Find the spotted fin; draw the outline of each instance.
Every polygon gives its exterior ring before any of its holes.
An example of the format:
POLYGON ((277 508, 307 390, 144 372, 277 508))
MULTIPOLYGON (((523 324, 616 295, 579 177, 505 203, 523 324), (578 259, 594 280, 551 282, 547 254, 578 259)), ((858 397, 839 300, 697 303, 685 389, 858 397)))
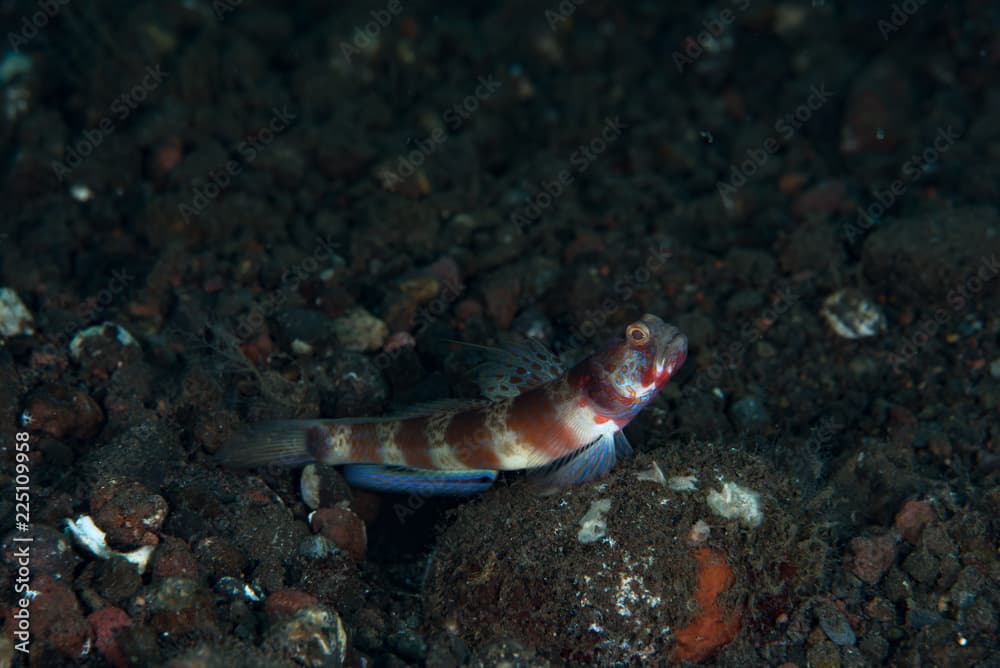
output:
POLYGON ((375 491, 399 493, 413 493, 427 495, 469 495, 484 491, 490 487, 497 478, 497 472, 492 470, 467 470, 455 471, 420 469, 397 466, 366 464, 350 464, 342 467, 342 472, 346 481, 351 485, 375 491))
MULTIPOLYGON (((445 398, 409 405, 393 412, 385 419, 390 420, 398 420, 431 416, 446 413, 455 413, 479 409, 489 403, 480 399, 445 398)), ((366 418, 365 421, 371 420, 366 418)))
POLYGON ((632 448, 621 430, 612 435, 602 436, 586 446, 531 472, 535 482, 545 491, 553 491, 560 488, 578 484, 605 476, 613 467, 615 462, 631 454, 632 448))
POLYGON ((563 374, 565 370, 562 360, 537 339, 507 335, 500 339, 500 347, 482 346, 474 344, 461 343, 477 352, 482 362, 472 370, 472 375, 484 396, 491 400, 516 397, 526 391, 543 384, 563 374))

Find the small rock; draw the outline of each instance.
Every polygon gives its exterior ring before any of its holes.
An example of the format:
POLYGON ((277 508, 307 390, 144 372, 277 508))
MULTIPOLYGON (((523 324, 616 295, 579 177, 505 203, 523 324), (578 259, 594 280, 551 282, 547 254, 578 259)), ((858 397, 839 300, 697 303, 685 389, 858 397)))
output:
POLYGON ((116 668, 126 668, 129 664, 117 642, 116 638, 117 632, 121 629, 132 625, 132 621, 126 612, 120 608, 114 607, 106 607, 94 612, 87 617, 97 650, 106 661, 116 668))
POLYGON ((32 637, 43 646, 50 647, 71 661, 75 661, 81 657, 90 640, 90 628, 74 593, 66 584, 46 575, 32 578, 31 587, 37 593, 31 604, 31 625, 32 637))
POLYGON ((185 541, 172 536, 164 536, 163 540, 153 557, 152 570, 153 577, 183 577, 195 579, 199 577, 199 567, 198 562, 185 541))
POLYGON ((13 289, 2 287, 0 291, 0 337, 11 337, 21 335, 31 335, 35 333, 33 316, 13 289))
POLYGON ((909 543, 916 545, 920 538, 927 524, 934 519, 933 509, 926 503, 910 499, 895 517, 895 526, 909 543))
POLYGON ((246 561, 237 547, 224 538, 212 536, 200 540, 195 547, 194 554, 202 568, 206 571, 211 578, 218 579, 224 577, 242 577, 246 566, 246 561))
POLYGON ((995 379, 1000 380, 1000 357, 992 361, 990 365, 990 375, 995 379))
POLYGON ((278 591, 268 596, 264 604, 264 611, 270 621, 276 622, 293 616, 301 610, 308 607, 318 605, 318 600, 310 594, 297 590, 288 589, 278 591))
POLYGON ((214 625, 214 604, 208 592, 202 588, 200 582, 189 578, 177 577, 169 577, 154 580, 153 587, 145 597, 148 608, 152 615, 150 624, 157 633, 173 636, 183 635, 194 632, 210 632, 214 625))
POLYGON ((408 662, 423 664, 427 654, 427 642, 423 637, 409 629, 405 629, 391 635, 388 639, 389 648, 396 654, 408 662))
POLYGON ((729 409, 729 413, 731 418, 739 429, 749 429, 764 426, 770 422, 769 414, 762 400, 753 396, 749 396, 740 399, 734 402, 729 409))
POLYGON ((120 604, 136 593, 142 585, 142 579, 134 564, 119 555, 114 555, 97 565, 94 586, 98 593, 105 599, 115 604, 120 604))
POLYGON ((760 310, 764 303, 764 297, 759 291, 746 289, 738 291, 729 298, 726 305, 726 312, 731 317, 735 317, 741 314, 752 312, 760 310))
POLYGON ((323 507, 332 507, 346 501, 349 505, 351 498, 350 487, 335 467, 313 464, 309 464, 303 469, 300 481, 300 492, 304 501, 309 508, 314 510, 323 507))
POLYGON ((897 549, 897 537, 891 534, 885 534, 880 536, 870 537, 854 537, 849 543, 853 556, 850 565, 851 572, 866 583, 873 585, 879 581, 887 569, 895 561, 897 549))
POLYGON ((424 304, 434 299, 441 291, 441 285, 439 280, 435 276, 427 275, 417 275, 402 280, 399 285, 400 291, 416 303, 419 304, 424 304))
POLYGON ((334 507, 316 510, 310 516, 309 521, 313 530, 327 538, 340 549, 347 553, 354 561, 359 562, 363 561, 367 546, 367 537, 365 524, 358 515, 347 509, 334 507))
POLYGON ((80 364, 83 369, 90 371, 97 369, 110 373, 141 356, 141 348, 135 338, 121 326, 112 322, 105 322, 100 325, 90 327, 79 332, 71 340, 69 346, 71 357, 80 364))
POLYGON ((372 351, 380 349, 383 345, 388 335, 388 326, 363 308, 355 308, 344 316, 335 320, 332 325, 334 334, 342 347, 347 350, 354 351, 372 351))
POLYGON ((26 403, 26 407, 22 415, 22 423, 28 431, 42 431, 58 439, 69 437, 84 440, 94 437, 99 433, 104 422, 104 413, 93 398, 83 390, 55 385, 48 385, 32 396, 26 403))
POLYGON ((916 580, 924 584, 932 584, 938 576, 940 564, 936 558, 924 549, 916 549, 907 556, 902 565, 904 571, 916 580))
MULTIPOLYGON (((68 538, 61 532, 51 526, 40 524, 33 524, 31 530, 31 576, 49 575, 57 580, 72 581, 74 571, 79 561, 68 538)), ((24 542, 15 542, 15 538, 24 536, 19 532, 13 529, 4 539, 0 547, 5 562, 13 567, 18 563, 17 552, 23 550, 24 542)))
POLYGON ((845 614, 834 605, 826 603, 817 607, 816 612, 820 625, 827 637, 838 646, 853 646, 856 642, 856 637, 845 614))
POLYGON ((832 294, 824 300, 821 313, 835 333, 843 338, 854 339, 874 336, 886 332, 886 319, 880 307, 856 289, 843 289, 832 294))
POLYGON ((943 620, 941 615, 936 612, 919 608, 908 610, 906 617, 907 625, 915 629, 920 629, 937 623, 943 620))
POLYGON ((344 663, 347 646, 347 636, 339 616, 335 611, 327 607, 317 605, 302 609, 289 619, 280 621, 272 626, 267 635, 266 644, 275 651, 294 659, 308 668, 341 668, 344 663))
POLYGON ((137 481, 118 478, 110 478, 103 481, 92 490, 90 498, 90 506, 95 522, 107 535, 111 546, 117 549, 129 549, 144 545, 156 545, 160 542, 157 534, 167 517, 168 509, 166 499, 149 491, 146 487, 137 481))

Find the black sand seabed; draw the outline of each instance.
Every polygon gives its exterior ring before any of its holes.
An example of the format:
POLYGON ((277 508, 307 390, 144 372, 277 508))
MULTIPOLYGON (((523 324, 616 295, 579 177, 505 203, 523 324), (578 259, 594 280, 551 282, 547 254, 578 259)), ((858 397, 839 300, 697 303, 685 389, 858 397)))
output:
POLYGON ((1000 349, 1000 226, 996 206, 1000 181, 1000 7, 990 2, 599 2, 448 4, 215 1, 122 3, 15 0, 0 7, 6 50, 0 66, 4 168, 0 223, 0 406, 1 666, 423 666, 667 665, 690 660, 721 666, 1000 666, 1000 349), (352 492, 333 469, 237 470, 220 467, 213 456, 242 426, 266 418, 378 415, 416 401, 475 394, 466 359, 448 340, 491 343, 505 330, 538 337, 562 353, 592 349, 646 311, 685 331, 692 349, 684 369, 626 431, 638 454, 598 482, 538 497, 514 474, 476 499, 446 500, 352 492), (714 514, 706 501, 732 482, 758 493, 762 518, 756 527, 714 514), (595 504, 606 509, 604 537, 581 543, 579 522, 595 504), (80 538, 90 520, 106 537, 88 548, 80 538))

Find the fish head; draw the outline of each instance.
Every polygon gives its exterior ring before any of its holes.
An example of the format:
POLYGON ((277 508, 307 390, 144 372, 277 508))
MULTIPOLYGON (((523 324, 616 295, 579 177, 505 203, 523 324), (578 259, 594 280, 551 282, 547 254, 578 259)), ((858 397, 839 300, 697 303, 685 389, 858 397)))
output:
POLYGON ((687 356, 687 337, 676 327, 666 323, 657 316, 647 314, 627 325, 619 338, 602 351, 590 358, 587 373, 589 394, 593 404, 600 413, 626 422, 654 398, 660 389, 682 366, 687 356))

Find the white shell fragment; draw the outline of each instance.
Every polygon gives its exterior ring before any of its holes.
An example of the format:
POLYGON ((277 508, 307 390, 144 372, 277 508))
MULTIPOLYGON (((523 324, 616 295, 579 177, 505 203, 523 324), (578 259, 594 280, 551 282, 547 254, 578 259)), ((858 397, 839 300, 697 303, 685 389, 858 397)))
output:
POLYGON ((82 353, 84 343, 88 338, 102 335, 105 328, 113 328, 117 339, 123 346, 133 345, 138 347, 139 345, 135 338, 126 330, 122 326, 106 320, 104 323, 87 328, 77 333, 69 343, 70 352, 73 359, 78 361, 82 353))
POLYGON ((9 337, 34 334, 34 323, 32 315, 14 290, 5 287, 0 289, 0 336, 9 337))
POLYGON ((685 475, 681 476, 674 476, 669 479, 668 484, 669 488, 674 491, 681 491, 686 492, 697 491, 698 487, 698 477, 693 475, 685 475))
POLYGON ((143 546, 126 553, 120 553, 111 549, 106 542, 106 534, 96 525, 91 517, 87 515, 81 515, 76 520, 66 519, 66 527, 67 531, 81 547, 100 559, 108 559, 116 555, 120 556, 135 565, 140 575, 144 572, 155 549, 152 545, 143 546))
POLYGON ((653 482, 665 487, 668 484, 666 478, 660 466, 654 461, 649 469, 635 474, 637 480, 653 482))
POLYGON ((713 513, 727 519, 736 519, 744 525, 751 528, 759 526, 763 520, 763 516, 760 506, 759 494, 749 489, 732 482, 725 482, 720 490, 710 490, 707 499, 707 504, 713 513))
POLYGON ((824 300, 821 313, 835 333, 844 338, 855 339, 874 336, 886 332, 886 319, 880 307, 857 289, 843 289, 832 294, 824 300))
POLYGON ((578 533, 578 540, 582 543, 586 544, 596 542, 605 536, 607 531, 607 524, 605 516, 610 510, 611 506, 611 499, 602 499, 593 501, 588 511, 579 522, 581 528, 578 533))

